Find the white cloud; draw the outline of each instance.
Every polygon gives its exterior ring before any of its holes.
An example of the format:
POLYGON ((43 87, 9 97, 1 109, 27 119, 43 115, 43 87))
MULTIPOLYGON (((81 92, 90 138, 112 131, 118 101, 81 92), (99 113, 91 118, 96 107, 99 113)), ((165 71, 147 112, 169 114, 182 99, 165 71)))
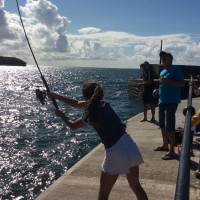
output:
POLYGON ((0 0, 0 8, 3 8, 4 6, 4 4, 5 0, 0 0))
POLYGON ((60 16, 58 13, 58 8, 49 1, 45 0, 37 0, 39 1, 28 0, 24 7, 20 7, 21 11, 25 14, 26 19, 27 19, 31 20, 29 24, 27 24, 27 30, 29 34, 29 36, 31 35, 34 40, 34 43, 36 43, 36 48, 39 48, 39 44, 43 50, 48 50, 48 53, 52 48, 52 51, 63 52, 67 52, 68 48, 68 42, 66 32, 67 27, 69 26, 71 22, 65 17, 60 16), (43 45, 41 46, 41 45, 40 39, 41 40, 43 45), (36 36, 41 35, 38 37, 36 36))
POLYGON ((1 18, 0 23, 0 41, 3 41, 5 39, 10 39, 14 37, 14 34, 12 33, 12 29, 9 28, 9 24, 7 19, 7 15, 6 11, 3 10, 4 6, 4 0, 0 0, 0 20, 1 18))
POLYGON ((58 13, 58 8, 49 1, 45 0, 40 0, 36 1, 32 0, 27 0, 25 7, 20 7, 23 13, 25 13, 26 17, 32 19, 33 21, 35 20, 45 25, 50 28, 59 29, 61 29, 65 32, 66 27, 70 25, 71 21, 70 21, 65 17, 60 16, 58 13))
POLYGON ((92 34, 97 33, 101 31, 102 30, 94 27, 87 27, 85 28, 80 29, 77 31, 81 34, 92 34))
POLYGON ((131 61, 140 62, 144 60, 148 60, 151 62, 158 62, 158 56, 160 49, 160 43, 161 39, 164 39, 165 49, 163 50, 175 50, 178 46, 177 44, 175 49, 174 44, 175 41, 179 42, 182 41, 182 49, 184 46, 188 46, 189 39, 187 35, 181 34, 168 35, 149 37, 143 37, 130 34, 123 32, 116 32, 111 31, 107 32, 103 32, 94 34, 84 35, 68 35, 69 40, 71 45, 70 48, 74 55, 77 53, 76 59, 98 59, 100 58, 104 60, 114 60, 118 61, 122 59, 131 61), (132 49, 133 52, 129 51, 129 56, 126 55, 126 49, 132 49), (94 50, 94 44, 99 44, 95 47, 99 47, 94 50))
MULTIPOLYGON (((66 17, 59 14, 58 8, 49 1, 45 0, 28 0, 24 7, 20 7, 23 15, 23 19, 27 34, 36 57, 40 64, 49 65, 60 65, 112 67, 139 67, 140 64, 146 60, 152 63, 158 63, 159 61, 160 41, 163 40, 163 50, 171 52, 174 56, 174 63, 179 64, 184 64, 199 65, 200 55, 200 43, 194 41, 193 38, 186 34, 176 34, 144 37, 124 32, 109 31, 105 32, 99 28, 91 27, 82 28, 78 30, 79 34, 75 35, 67 34, 66 31, 71 22, 66 17)), ((4 10, 4 1, 0 0, 0 39, 1 43, 0 48, 1 55, 18 57, 23 59, 29 64, 34 64, 33 59, 30 52, 17 14, 10 13, 4 10)))

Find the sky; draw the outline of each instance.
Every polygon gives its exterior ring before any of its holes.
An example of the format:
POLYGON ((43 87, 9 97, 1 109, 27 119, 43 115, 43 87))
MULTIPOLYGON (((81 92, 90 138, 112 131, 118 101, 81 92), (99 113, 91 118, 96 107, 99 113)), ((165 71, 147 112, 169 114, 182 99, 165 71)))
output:
MULTIPOLYGON (((159 64, 159 54, 162 39, 162 50, 172 53, 174 57, 173 64, 194 65, 200 65, 200 0, 18 0, 25 28, 32 48, 37 61, 39 65, 52 66, 89 67, 126 68, 139 68, 140 64, 147 61, 153 64, 159 64)), ((15 0, 0 0, 0 56, 10 56, 17 57, 25 61, 29 65, 35 65, 34 61, 23 31, 18 12, 15 0)))

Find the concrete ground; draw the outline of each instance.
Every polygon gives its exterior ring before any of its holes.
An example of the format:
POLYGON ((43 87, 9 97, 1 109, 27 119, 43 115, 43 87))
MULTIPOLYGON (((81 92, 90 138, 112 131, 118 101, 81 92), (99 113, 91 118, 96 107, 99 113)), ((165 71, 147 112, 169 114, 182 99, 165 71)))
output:
MULTIPOLYGON (((158 123, 140 122, 143 117, 143 113, 141 113, 127 121, 127 130, 137 144, 142 154, 145 163, 140 166, 140 180, 150 200, 170 200, 174 199, 179 161, 179 155, 177 155, 177 159, 165 161, 160 158, 166 153, 164 152, 157 152, 153 151, 153 148, 162 144, 161 132, 158 126, 158 123)), ((104 148, 102 144, 100 144, 76 164, 57 180, 46 190, 35 199, 38 200, 93 200, 97 199, 101 166, 104 156, 104 148)), ((198 165, 200 153, 200 142, 196 141, 196 136, 193 140, 194 154, 195 156, 191 158, 192 163, 190 173, 190 200, 200 200, 200 179, 197 179, 193 174, 198 165)), ((132 199, 136 199, 136 197, 128 185, 125 175, 121 175, 118 179, 111 192, 109 199, 114 200, 123 199, 127 200, 132 199)), ((183 108, 187 106, 187 102, 185 99, 179 106, 176 114, 177 124, 180 127, 184 127, 185 118, 182 113, 183 108)), ((196 97, 193 101, 193 105, 197 111, 200 107, 200 99, 196 97)), ((157 108, 156 109, 156 120, 158 121, 157 108)), ((148 112, 148 118, 151 118, 150 112, 148 112)))

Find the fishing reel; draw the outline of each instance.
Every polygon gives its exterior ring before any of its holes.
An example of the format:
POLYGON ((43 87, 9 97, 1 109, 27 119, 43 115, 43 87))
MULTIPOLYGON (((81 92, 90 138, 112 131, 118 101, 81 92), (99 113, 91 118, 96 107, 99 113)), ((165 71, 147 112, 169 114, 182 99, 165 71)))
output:
POLYGON ((42 105, 46 104, 45 103, 45 99, 47 94, 45 90, 41 91, 43 90, 37 89, 35 90, 36 94, 37 99, 38 98, 42 105))

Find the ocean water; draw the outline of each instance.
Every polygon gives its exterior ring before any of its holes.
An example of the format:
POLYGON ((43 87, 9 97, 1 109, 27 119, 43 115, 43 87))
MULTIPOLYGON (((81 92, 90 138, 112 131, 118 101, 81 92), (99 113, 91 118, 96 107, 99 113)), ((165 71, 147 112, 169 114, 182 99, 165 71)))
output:
MULTIPOLYGON (((20 67, 0 66, 0 199, 14 199, 18 200, 27 199, 34 199, 43 191, 47 188, 58 178, 84 156, 100 143, 100 141, 95 131, 90 127, 83 128, 72 132, 60 119, 55 116, 55 108, 50 100, 46 98, 46 104, 42 106, 36 97, 35 93, 35 89, 45 89, 41 80, 38 70, 35 66, 20 67)), ((76 98, 82 101, 81 88, 81 84, 85 81, 91 79, 96 80, 103 86, 105 93, 105 98, 111 105, 123 121, 124 121, 143 111, 141 100, 135 97, 132 97, 127 93, 128 79, 139 77, 139 69, 120 69, 98 68, 78 68, 56 67, 41 67, 41 70, 48 83, 51 90, 67 96, 76 98)), ((59 107, 62 107, 68 117, 75 119, 81 117, 82 111, 68 106, 58 102, 59 107)))

